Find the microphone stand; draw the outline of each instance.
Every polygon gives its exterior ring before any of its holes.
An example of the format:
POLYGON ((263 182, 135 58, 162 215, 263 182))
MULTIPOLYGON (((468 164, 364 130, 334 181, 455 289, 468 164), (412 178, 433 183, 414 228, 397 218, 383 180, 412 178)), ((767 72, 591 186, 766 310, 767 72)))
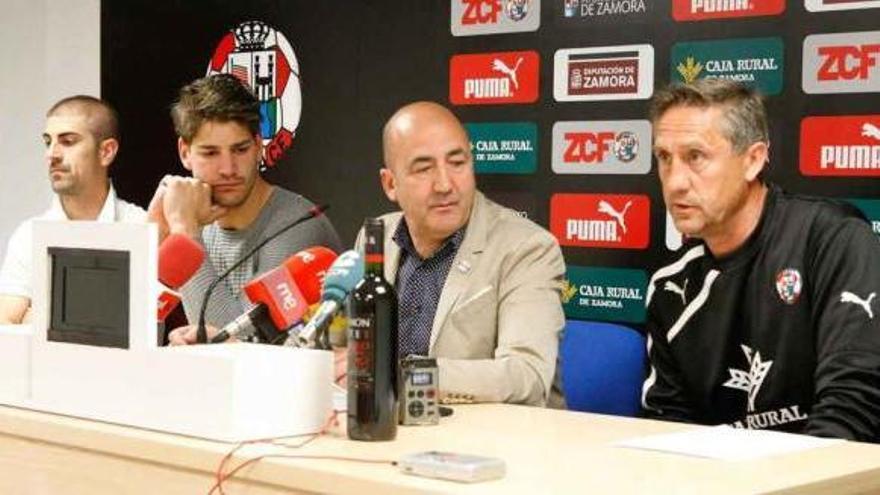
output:
POLYGON ((329 205, 319 205, 310 209, 308 213, 280 229, 259 243, 228 268, 209 285, 205 293, 200 311, 197 332, 197 343, 202 344, 207 343, 207 332, 205 319, 208 299, 218 284, 227 277, 266 244, 292 228, 304 222, 322 215, 329 207, 329 205))

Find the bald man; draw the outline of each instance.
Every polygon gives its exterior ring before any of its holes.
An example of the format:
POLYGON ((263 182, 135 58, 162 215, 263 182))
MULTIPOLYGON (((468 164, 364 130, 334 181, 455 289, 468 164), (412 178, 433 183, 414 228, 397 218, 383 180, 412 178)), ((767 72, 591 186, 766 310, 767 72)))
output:
MULTIPOLYGON (((79 95, 62 99, 50 108, 42 137, 46 147, 45 158, 51 187, 56 195, 49 209, 36 219, 57 220, 84 220, 138 222, 147 220, 143 209, 117 198, 107 173, 119 150, 118 120, 115 110, 106 102, 90 96, 79 95)), ((6 256, 0 274, 0 324, 14 324, 23 322, 30 306, 32 255, 31 223, 33 219, 28 219, 18 226, 9 239, 6 256)))
POLYGON ((501 402, 546 405, 555 373, 559 334, 565 323, 559 294, 565 266, 556 238, 538 225, 491 201, 476 190, 470 141, 464 128, 452 112, 435 103, 417 101, 396 111, 384 128, 383 141, 385 167, 379 172, 385 195, 403 211, 382 216, 386 227, 385 276, 397 289, 399 301, 399 329, 398 356, 427 355, 438 359, 441 399, 445 402, 501 402))

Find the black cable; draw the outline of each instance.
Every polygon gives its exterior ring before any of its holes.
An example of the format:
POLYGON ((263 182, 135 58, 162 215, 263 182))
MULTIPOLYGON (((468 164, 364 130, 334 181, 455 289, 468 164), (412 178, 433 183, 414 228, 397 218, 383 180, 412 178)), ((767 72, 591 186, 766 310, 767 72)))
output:
POLYGON ((310 209, 308 213, 280 229, 259 243, 226 270, 209 285, 205 293, 200 311, 197 332, 196 342, 202 344, 207 342, 207 334, 205 318, 208 300, 213 291, 220 282, 230 275, 230 273, 240 266, 266 244, 288 230, 306 221, 317 217, 323 214, 330 206, 325 204, 316 206, 310 209))

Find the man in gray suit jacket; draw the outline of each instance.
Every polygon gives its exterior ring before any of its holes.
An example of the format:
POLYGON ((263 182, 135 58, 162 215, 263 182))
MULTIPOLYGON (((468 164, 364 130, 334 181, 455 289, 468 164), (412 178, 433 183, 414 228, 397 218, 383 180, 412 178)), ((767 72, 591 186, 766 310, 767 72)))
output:
POLYGON ((555 373, 559 334, 565 323, 559 294, 565 269, 562 253, 554 237, 538 225, 491 201, 476 190, 470 142, 464 127, 448 109, 430 102, 415 102, 398 110, 386 125, 383 136, 385 166, 380 173, 384 193, 403 210, 383 217, 386 227, 385 276, 396 286, 400 302, 399 355, 417 354, 437 357, 440 374, 441 401, 450 402, 503 402, 546 405, 555 373))

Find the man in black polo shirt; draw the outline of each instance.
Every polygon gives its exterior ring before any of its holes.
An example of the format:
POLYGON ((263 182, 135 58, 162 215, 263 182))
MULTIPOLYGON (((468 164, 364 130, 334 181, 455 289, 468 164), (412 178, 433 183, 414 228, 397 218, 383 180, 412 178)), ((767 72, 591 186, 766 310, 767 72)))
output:
POLYGON ((880 244, 861 215, 851 208, 829 200, 790 195, 761 178, 768 156, 767 119, 761 98, 746 87, 724 80, 702 80, 688 86, 674 86, 655 94, 650 110, 654 129, 654 148, 666 206, 679 230, 692 239, 679 250, 676 261, 654 273, 647 292, 650 372, 643 389, 643 405, 649 417, 748 428, 766 428, 876 442, 880 428, 880 306, 875 298, 880 288, 880 244))

